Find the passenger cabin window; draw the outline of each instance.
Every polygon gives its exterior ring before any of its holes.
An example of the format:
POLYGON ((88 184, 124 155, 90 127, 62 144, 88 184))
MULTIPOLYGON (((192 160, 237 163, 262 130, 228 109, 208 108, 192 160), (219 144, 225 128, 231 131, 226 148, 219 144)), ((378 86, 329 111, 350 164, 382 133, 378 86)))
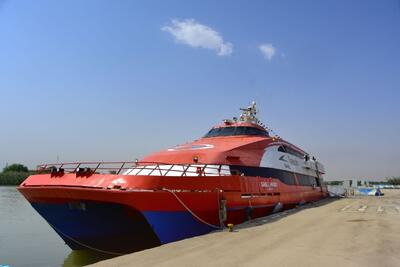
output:
POLYGON ((287 153, 287 150, 285 150, 284 146, 279 146, 278 151, 280 152, 287 153))
POLYGON ((279 148, 278 146, 278 151, 285 153, 291 154, 292 155, 303 159, 304 157, 305 156, 301 153, 287 146, 280 146, 279 148))
POLYGON ((238 127, 228 127, 214 128, 209 131, 204 137, 205 138, 211 137, 228 136, 248 135, 253 136, 264 136, 268 137, 269 135, 267 131, 252 127, 240 126, 236 126, 238 127))
POLYGON ((311 176, 307 175, 300 174, 296 174, 297 177, 299 182, 299 185, 306 186, 320 186, 320 182, 318 178, 316 177, 311 176))
POLYGON ((288 172, 284 172, 284 170, 278 177, 279 180, 284 183, 290 185, 294 185, 296 184, 295 179, 293 173, 288 172))

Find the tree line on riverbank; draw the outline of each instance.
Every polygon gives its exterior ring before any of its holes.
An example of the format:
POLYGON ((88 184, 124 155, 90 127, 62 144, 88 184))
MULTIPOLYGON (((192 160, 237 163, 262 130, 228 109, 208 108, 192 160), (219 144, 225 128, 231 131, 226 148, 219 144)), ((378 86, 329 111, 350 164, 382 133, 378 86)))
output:
POLYGON ((400 185, 400 177, 389 177, 391 178, 387 178, 387 181, 389 185, 400 185))
MULTIPOLYGON (((398 177, 390 177, 386 178, 386 181, 368 181, 369 185, 400 185, 400 176, 398 177)), ((326 183, 329 185, 341 185, 343 184, 343 180, 337 181, 327 181, 326 183)), ((358 181, 358 186, 362 186, 361 181, 358 181)))
POLYGON ((6 166, 0 174, 0 185, 18 185, 22 183, 28 176, 35 173, 36 172, 30 170, 25 166, 21 164, 14 164, 6 166))

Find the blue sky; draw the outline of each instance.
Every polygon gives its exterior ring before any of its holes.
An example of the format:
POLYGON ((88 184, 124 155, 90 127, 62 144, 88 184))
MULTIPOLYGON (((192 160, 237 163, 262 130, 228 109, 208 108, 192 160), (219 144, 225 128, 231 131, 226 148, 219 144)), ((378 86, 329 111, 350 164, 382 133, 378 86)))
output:
POLYGON ((400 174, 400 49, 400 1, 123 1, 0 1, 0 168, 7 163, 20 162, 32 167, 42 162, 67 161, 92 160, 132 160, 152 152, 197 138, 223 119, 238 115, 238 108, 255 99, 259 105, 261 119, 283 137, 315 155, 327 166, 327 179, 378 178, 400 174))

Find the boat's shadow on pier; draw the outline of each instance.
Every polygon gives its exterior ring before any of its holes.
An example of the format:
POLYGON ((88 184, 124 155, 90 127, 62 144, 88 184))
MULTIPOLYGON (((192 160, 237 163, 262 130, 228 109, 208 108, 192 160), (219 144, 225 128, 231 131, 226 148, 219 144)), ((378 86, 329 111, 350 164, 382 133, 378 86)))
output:
POLYGON ((285 218, 286 217, 297 213, 303 210, 317 208, 331 203, 340 199, 341 198, 326 198, 315 202, 307 203, 306 204, 297 206, 296 208, 290 209, 272 214, 264 217, 256 218, 235 226, 233 232, 236 232, 242 229, 244 229, 262 225, 278 221, 285 218))

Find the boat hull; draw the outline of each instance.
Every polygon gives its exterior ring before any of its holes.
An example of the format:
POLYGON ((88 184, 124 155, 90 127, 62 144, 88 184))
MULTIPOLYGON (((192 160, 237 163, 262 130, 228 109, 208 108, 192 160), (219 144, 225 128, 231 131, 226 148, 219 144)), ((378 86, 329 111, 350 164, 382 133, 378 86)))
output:
POLYGON ((267 215, 280 210, 291 208, 301 203, 315 201, 324 197, 325 193, 321 189, 286 186, 275 179, 267 178, 239 176, 217 177, 170 177, 159 180, 159 177, 132 177, 117 175, 112 176, 108 175, 95 174, 82 180, 73 174, 66 174, 60 178, 56 178, 42 174, 29 177, 18 189, 37 211, 72 249, 89 249, 116 255, 142 250, 163 244, 208 233, 229 223, 238 224, 250 219, 267 215), (124 178, 127 182, 124 186, 111 187, 107 186, 113 179, 119 181, 124 178), (162 186, 158 183, 146 184, 151 181, 162 181, 162 186), (272 188, 265 188, 270 184, 274 184, 272 188))
POLYGON ((188 205, 194 207, 196 214, 188 210, 175 198, 173 194, 165 191, 157 192, 136 192, 108 190, 101 190, 90 188, 58 187, 25 187, 19 189, 29 201, 32 206, 48 223, 72 250, 89 249, 105 253, 118 255, 142 250, 163 244, 208 233, 218 228, 218 207, 215 193, 203 195, 199 193, 190 195, 186 194, 180 196, 188 205), (200 210, 195 206, 203 200, 211 198, 212 201, 204 201, 208 208, 200 210), (208 221, 210 225, 204 224, 208 221))
POLYGON ((33 207, 48 223, 72 250, 90 249, 112 254, 126 253, 145 249, 157 246, 161 244, 151 227, 141 213, 130 207, 120 204, 89 201, 82 201, 80 202, 73 201, 62 203, 44 203, 36 202, 30 203, 33 207))

